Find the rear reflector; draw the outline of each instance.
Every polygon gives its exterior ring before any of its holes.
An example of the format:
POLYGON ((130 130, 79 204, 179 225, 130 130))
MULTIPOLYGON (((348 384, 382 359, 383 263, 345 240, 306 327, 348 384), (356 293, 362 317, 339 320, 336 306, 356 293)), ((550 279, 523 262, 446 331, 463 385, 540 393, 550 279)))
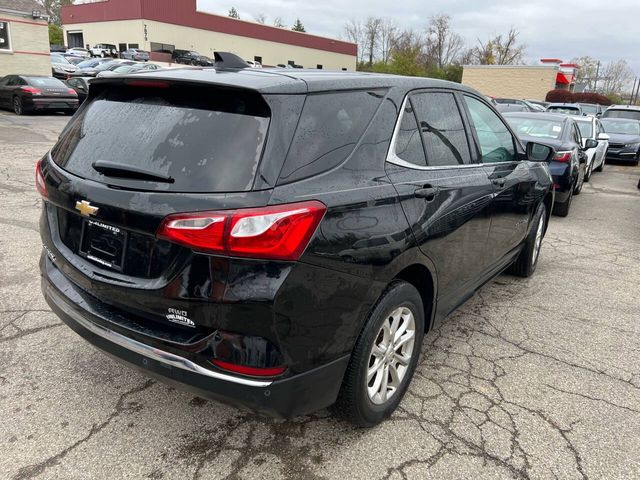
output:
POLYGON ((216 253, 238 257, 286 260, 297 260, 302 254, 326 211, 326 206, 319 201, 308 201, 299 203, 216 212, 198 212, 170 215, 164 219, 157 232, 158 237, 207 253, 216 253))
POLYGON ((42 170, 41 165, 42 161, 41 159, 36 162, 36 188, 39 194, 44 198, 48 198, 48 192, 47 194, 45 179, 42 170))
POLYGON ((553 158, 553 162, 554 161, 565 163, 568 162, 571 158, 572 151, 561 151, 557 152, 553 158))
POLYGON ((211 361, 216 367, 232 372, 252 376, 274 376, 281 375, 286 370, 286 366, 272 367, 267 368, 253 367, 231 363, 215 359, 211 361))

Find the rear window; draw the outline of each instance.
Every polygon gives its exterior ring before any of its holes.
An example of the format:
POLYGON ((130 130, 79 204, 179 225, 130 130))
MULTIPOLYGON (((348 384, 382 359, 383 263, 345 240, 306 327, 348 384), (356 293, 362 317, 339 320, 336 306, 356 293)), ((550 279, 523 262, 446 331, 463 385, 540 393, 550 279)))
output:
POLYGON ((582 137, 585 138, 591 138, 593 133, 592 123, 590 122, 583 122, 579 121, 575 123, 577 123, 582 137))
POLYGON ((43 88, 58 88, 65 87, 62 81, 54 78, 41 77, 43 78, 35 77, 26 77, 27 82, 32 86, 42 87, 43 88))
POLYGON ((540 138, 557 139, 561 138, 563 127, 563 121, 552 121, 544 119, 524 117, 504 116, 507 121, 516 132, 518 136, 523 135, 540 138))
POLYGON ((208 88, 191 85, 173 85, 167 88, 124 87, 102 91, 73 119, 52 151, 52 157, 59 166, 78 176, 118 186, 138 189, 183 192, 230 192, 251 190, 270 122, 270 111, 263 98, 255 92, 208 88), (103 176, 91 166, 98 160, 131 167, 171 178, 173 182, 162 182, 131 178, 125 174, 103 176))
POLYGON ((561 106, 552 106, 547 108, 548 111, 552 112, 568 114, 573 115, 573 114, 577 114, 581 111, 577 108, 561 106))
POLYGON ((605 111, 602 118, 614 118, 627 119, 640 120, 640 111, 632 110, 624 110, 610 109, 605 111))
POLYGON ((371 121, 386 92, 385 90, 362 90, 312 94, 307 96, 294 138, 280 176, 280 183, 286 183, 309 177, 331 169, 339 165, 348 158, 371 121))

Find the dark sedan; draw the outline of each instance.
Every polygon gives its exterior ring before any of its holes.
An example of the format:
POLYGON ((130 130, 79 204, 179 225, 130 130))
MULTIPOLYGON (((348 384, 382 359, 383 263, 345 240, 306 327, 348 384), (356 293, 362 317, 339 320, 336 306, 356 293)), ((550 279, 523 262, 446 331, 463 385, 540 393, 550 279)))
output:
POLYGON ((630 162, 638 166, 640 159, 640 121, 631 119, 613 118, 604 118, 601 120, 604 130, 610 136, 609 147, 606 154, 606 160, 630 162))
MULTIPOLYGON (((540 142, 552 147, 557 151, 550 163, 549 168, 553 178, 555 193, 555 202, 554 213, 560 216, 567 216, 570 208, 572 199, 574 194, 579 194, 583 186, 586 163, 586 156, 583 149, 581 135, 575 120, 567 116, 557 114, 541 113, 506 113, 504 116, 517 133, 520 139, 525 145, 529 142, 540 142)), ((598 145, 596 140, 586 139, 585 149, 594 148, 598 145)))
POLYGON ((13 110, 16 115, 39 111, 61 111, 67 114, 73 114, 78 107, 78 98, 76 92, 61 81, 52 77, 38 76, 8 75, 0 79, 0 108, 13 110))

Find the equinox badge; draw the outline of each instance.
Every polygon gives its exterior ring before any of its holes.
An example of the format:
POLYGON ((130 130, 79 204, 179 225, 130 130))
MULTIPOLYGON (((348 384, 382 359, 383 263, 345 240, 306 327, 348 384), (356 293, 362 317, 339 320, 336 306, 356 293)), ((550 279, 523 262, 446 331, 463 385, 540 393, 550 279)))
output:
POLYGON ((77 201, 75 205, 75 209, 79 211, 81 215, 86 216, 91 216, 96 214, 99 208, 93 206, 88 202, 84 200, 80 201, 77 201))

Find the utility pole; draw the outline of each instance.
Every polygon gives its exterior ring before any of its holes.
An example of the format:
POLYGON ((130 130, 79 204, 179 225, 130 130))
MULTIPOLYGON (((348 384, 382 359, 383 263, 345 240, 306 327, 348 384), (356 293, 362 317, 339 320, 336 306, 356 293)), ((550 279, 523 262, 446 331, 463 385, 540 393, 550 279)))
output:
POLYGON ((637 76, 634 80, 634 83, 632 89, 631 94, 629 98, 629 102, 628 105, 631 105, 633 101, 636 90, 636 85, 638 81, 638 80, 637 76))
POLYGON ((600 62, 598 59, 594 83, 593 89, 594 93, 597 93, 597 86, 599 71, 600 66, 600 62))
POLYGON ((632 104, 636 105, 635 104, 637 101, 638 95, 640 92, 640 77, 638 80, 638 83, 635 94, 635 97, 632 98, 632 104))

